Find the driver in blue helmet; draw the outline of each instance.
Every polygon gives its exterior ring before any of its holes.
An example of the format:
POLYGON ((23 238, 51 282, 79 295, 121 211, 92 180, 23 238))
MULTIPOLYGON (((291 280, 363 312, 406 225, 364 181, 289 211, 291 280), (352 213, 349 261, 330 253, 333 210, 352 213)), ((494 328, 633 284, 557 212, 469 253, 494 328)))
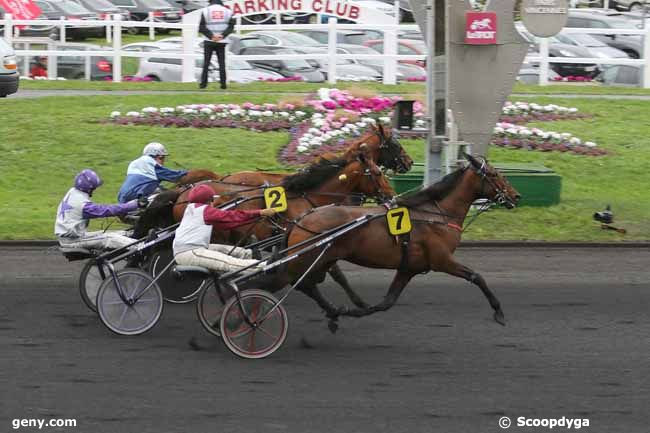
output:
POLYGON ((148 143, 144 148, 142 156, 130 163, 127 170, 127 175, 118 193, 118 202, 123 203, 142 197, 147 197, 154 193, 160 186, 161 181, 178 182, 181 178, 187 174, 188 170, 175 170, 164 167, 165 158, 169 155, 164 145, 156 142, 148 143))
POLYGON ((92 192, 104 183, 101 179, 92 169, 85 169, 75 176, 74 185, 66 194, 59 204, 57 214, 54 231, 61 246, 71 248, 87 248, 112 250, 132 244, 135 240, 127 236, 126 231, 100 231, 88 232, 87 229, 90 219, 115 216, 121 216, 140 207, 144 207, 147 203, 146 199, 139 202, 135 200, 120 204, 98 204, 91 201, 92 192))

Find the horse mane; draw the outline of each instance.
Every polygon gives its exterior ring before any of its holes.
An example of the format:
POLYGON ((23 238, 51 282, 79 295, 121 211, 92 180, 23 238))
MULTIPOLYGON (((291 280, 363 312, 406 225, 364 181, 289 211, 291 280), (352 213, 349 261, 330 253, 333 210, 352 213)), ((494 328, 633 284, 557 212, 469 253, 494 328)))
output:
POLYGON ((288 192, 302 192, 311 190, 319 186, 336 174, 350 162, 344 158, 337 158, 332 160, 324 159, 320 159, 299 171, 298 173, 288 176, 282 180, 282 185, 288 192))
POLYGON ((432 201, 439 201, 445 198, 452 191, 453 191, 463 176, 465 169, 459 169, 445 176, 439 181, 431 185, 416 192, 403 197, 400 197, 396 200, 398 205, 407 207, 420 205, 432 201))

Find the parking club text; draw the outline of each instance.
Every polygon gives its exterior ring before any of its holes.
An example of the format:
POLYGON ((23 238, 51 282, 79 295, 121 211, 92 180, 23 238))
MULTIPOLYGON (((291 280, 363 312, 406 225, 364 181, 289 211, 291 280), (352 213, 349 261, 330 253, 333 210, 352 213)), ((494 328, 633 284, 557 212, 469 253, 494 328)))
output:
POLYGON ((360 16, 361 8, 343 0, 340 1, 336 0, 236 0, 230 6, 235 15, 256 14, 260 13, 281 12, 311 11, 315 13, 320 13, 340 16, 345 19, 358 20, 360 16))

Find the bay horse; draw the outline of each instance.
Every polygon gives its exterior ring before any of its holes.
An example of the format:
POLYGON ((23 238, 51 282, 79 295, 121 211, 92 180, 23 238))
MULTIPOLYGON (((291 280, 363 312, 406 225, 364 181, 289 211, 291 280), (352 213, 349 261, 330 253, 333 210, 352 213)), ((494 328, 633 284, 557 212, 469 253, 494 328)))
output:
MULTIPOLYGON (((494 320, 505 326, 505 318, 499 302, 480 274, 455 260, 453 254, 460 243, 463 223, 473 202, 481 198, 502 204, 509 209, 514 207, 521 196, 497 170, 490 165, 486 159, 465 155, 470 164, 444 177, 441 181, 406 197, 395 199, 395 205, 408 208, 413 226, 405 249, 387 229, 386 207, 364 207, 332 206, 315 209, 293 225, 288 235, 288 247, 295 245, 329 229, 335 228, 365 215, 372 215, 370 222, 334 240, 311 274, 307 276, 298 289, 314 299, 325 311, 330 320, 330 330, 336 331, 336 320, 341 316, 361 317, 391 308, 413 276, 431 271, 442 272, 465 279, 479 287, 494 311, 494 320), (340 259, 370 268, 397 269, 396 274, 382 302, 377 305, 352 309, 335 306, 321 294, 317 286, 324 278, 324 272, 340 259)), ((288 263, 289 280, 296 281, 316 258, 318 250, 304 255, 288 263)), ((288 254, 300 251, 295 249, 288 254)))

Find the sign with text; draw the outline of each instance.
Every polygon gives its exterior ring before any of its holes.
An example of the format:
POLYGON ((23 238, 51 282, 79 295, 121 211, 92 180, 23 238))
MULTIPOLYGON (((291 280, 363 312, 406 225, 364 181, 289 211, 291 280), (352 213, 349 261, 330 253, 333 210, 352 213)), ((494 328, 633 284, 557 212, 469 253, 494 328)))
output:
POLYGON ((497 16, 495 12, 473 12, 467 11, 466 16, 465 43, 471 45, 488 45, 497 43, 497 16))
MULTIPOLYGON (((0 7, 7 13, 12 14, 13 19, 22 20, 31 20, 40 16, 42 12, 40 8, 31 0, 0 0, 0 7)), ((23 29, 26 26, 16 26, 23 29)))
POLYGON ((522 21, 528 31, 539 37, 548 37, 556 35, 566 24, 568 17, 568 0, 523 0, 521 7, 521 11, 522 21))

